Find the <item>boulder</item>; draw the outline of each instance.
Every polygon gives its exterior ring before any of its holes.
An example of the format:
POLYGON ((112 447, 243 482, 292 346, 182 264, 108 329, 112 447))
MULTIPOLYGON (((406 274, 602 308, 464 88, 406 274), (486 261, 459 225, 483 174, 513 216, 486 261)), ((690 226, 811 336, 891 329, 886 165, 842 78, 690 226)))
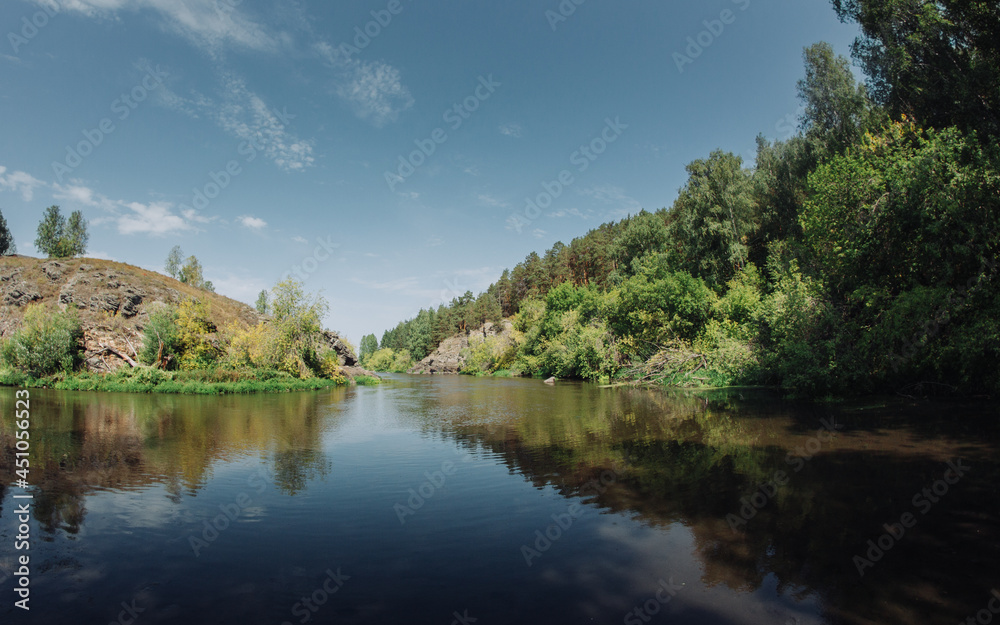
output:
POLYGON ((429 355, 414 366, 408 372, 412 374, 441 374, 452 375, 459 374, 465 362, 466 357, 463 352, 469 347, 469 340, 472 335, 480 334, 484 337, 500 335, 509 335, 512 329, 511 321, 504 320, 502 324, 497 325, 489 322, 478 328, 466 333, 460 333, 446 339, 429 355))

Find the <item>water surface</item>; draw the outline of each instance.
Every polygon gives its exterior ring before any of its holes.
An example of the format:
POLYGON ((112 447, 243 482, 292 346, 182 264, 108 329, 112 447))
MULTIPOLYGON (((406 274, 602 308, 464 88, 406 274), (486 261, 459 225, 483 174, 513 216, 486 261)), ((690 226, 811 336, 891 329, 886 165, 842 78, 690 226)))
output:
POLYGON ((998 413, 983 403, 925 403, 891 399, 836 406, 788 403, 766 394, 732 391, 707 394, 626 389, 562 382, 552 387, 535 380, 395 376, 388 385, 306 393, 224 398, 90 394, 32 390, 31 612, 14 609, 16 510, 14 462, 13 389, 0 389, 0 580, 2 622, 105 624, 135 623, 453 623, 565 623, 957 623, 989 607, 991 589, 1000 589, 998 413), (858 560, 880 539, 888 549, 859 569, 858 560), (900 525, 905 513, 912 514, 913 527, 900 525), (946 472, 958 460, 962 477, 946 472), (887 523, 900 537, 884 537, 887 523))

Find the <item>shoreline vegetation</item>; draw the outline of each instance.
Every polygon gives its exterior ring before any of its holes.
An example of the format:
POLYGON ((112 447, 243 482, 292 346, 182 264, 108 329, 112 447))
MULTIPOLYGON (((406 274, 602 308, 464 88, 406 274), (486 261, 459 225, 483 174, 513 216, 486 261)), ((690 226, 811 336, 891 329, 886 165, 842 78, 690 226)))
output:
POLYGON ((427 373, 499 374, 677 386, 775 386, 788 396, 817 399, 871 394, 995 396, 1000 393, 1000 279, 1000 131, 994 106, 1000 74, 990 46, 979 40, 966 54, 984 80, 966 80, 946 64, 900 62, 924 57, 940 38, 975 33, 976 9, 953 9, 949 20, 919 22, 912 33, 892 39, 896 23, 885 23, 863 3, 843 4, 840 17, 860 22, 864 31, 861 61, 869 77, 868 87, 855 81, 848 59, 835 55, 830 44, 818 43, 804 50, 805 76, 796 86, 803 105, 798 132, 786 140, 757 139, 756 159, 749 165, 738 155, 720 149, 687 165, 688 178, 672 206, 606 223, 566 245, 559 241, 542 256, 533 252, 478 296, 470 292, 386 330, 379 342, 372 333, 361 340, 361 364, 397 371, 416 360, 427 373), (463 338, 462 352, 438 348, 455 335, 463 338), (505 323, 512 329, 489 336, 480 329, 505 323), (953 31, 938 32, 946 22, 953 31))
POLYGON ((85 259, 44 260, 10 256, 0 261, 0 280, 4 296, 0 327, 0 385, 76 391, 218 395, 319 390, 337 386, 379 384, 378 376, 357 367, 353 348, 337 334, 323 329, 321 322, 329 307, 324 297, 307 294, 300 283, 291 279, 280 282, 259 302, 257 310, 215 294, 198 272, 186 272, 198 280, 178 280, 118 263, 85 259))

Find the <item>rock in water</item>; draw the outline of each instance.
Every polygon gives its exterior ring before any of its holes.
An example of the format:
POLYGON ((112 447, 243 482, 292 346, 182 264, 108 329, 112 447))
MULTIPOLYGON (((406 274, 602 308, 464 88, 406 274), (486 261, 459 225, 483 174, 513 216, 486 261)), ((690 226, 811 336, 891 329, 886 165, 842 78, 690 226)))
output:
POLYGON ((552 385, 554 385, 556 381, 556 378, 554 377, 550 377, 544 381, 544 383, 552 385))

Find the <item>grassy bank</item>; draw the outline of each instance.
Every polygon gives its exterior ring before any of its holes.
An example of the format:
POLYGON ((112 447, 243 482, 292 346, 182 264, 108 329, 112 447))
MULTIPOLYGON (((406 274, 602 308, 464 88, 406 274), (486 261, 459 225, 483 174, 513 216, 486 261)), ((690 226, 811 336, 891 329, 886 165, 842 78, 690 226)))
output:
MULTIPOLYGON (((0 370, 0 386, 13 386, 33 388, 47 388, 59 390, 211 395, 289 392, 315 390, 343 386, 349 383, 346 377, 334 380, 319 378, 300 379, 283 372, 271 370, 241 370, 215 369, 171 372, 145 367, 131 369, 123 369, 111 374, 82 372, 70 374, 60 373, 55 375, 38 378, 10 369, 0 370)), ((366 376, 359 376, 353 379, 357 385, 375 385, 379 383, 379 379, 366 376)))

